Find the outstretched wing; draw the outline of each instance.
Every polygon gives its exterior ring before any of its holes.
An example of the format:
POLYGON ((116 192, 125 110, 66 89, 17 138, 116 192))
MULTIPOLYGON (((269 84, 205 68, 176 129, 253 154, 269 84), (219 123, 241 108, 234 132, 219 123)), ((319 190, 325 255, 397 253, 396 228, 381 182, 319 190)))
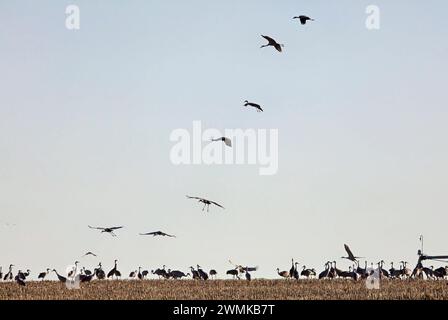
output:
POLYGON ((238 268, 238 265, 234 264, 229 258, 228 262, 236 268, 238 268))
POLYGON ((209 202, 217 206, 223 208, 221 209, 226 209, 224 207, 217 203, 213 201, 211 201, 209 202))
POLYGON ((172 237, 177 237, 175 235, 171 235, 163 232, 161 233, 163 236, 172 237))
POLYGON ((97 257, 97 255, 92 252, 88 251, 90 252, 87 252, 84 256, 92 255, 93 256, 97 257))
POLYGON ((277 42, 272 38, 268 36, 262 35, 261 36, 266 39, 269 43, 273 44, 277 42))
POLYGON ((107 229, 116 230, 123 228, 125 226, 121 226, 117 227, 112 227, 107 229))
POLYGON ((158 233, 156 232, 150 232, 146 233, 140 233, 140 235, 154 235, 158 233))
POLYGON ((254 267, 246 267, 245 270, 250 272, 255 271, 259 270, 258 269, 258 266, 254 267))
POLYGON ((191 199, 204 200, 203 198, 198 197, 194 197, 186 195, 187 198, 191 199))
POLYGON ((248 104, 252 107, 261 109, 261 106, 258 104, 254 103, 250 103, 248 104))
POLYGON ((92 229, 104 230, 106 228, 100 227, 93 227, 89 225, 87 226, 92 229))
POLYGON ((344 244, 344 247, 347 253, 350 260, 356 260, 348 245, 346 244, 344 244))

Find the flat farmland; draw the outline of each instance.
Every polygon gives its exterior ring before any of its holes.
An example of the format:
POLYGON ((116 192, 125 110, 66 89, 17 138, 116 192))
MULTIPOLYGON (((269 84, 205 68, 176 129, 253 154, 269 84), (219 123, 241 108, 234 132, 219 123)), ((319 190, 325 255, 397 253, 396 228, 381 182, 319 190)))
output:
POLYGON ((64 283, 52 281, 36 282, 28 282, 25 288, 13 282, 0 282, 0 300, 114 300, 209 300, 366 300, 382 300, 386 299, 399 300, 417 299, 422 300, 448 300, 448 286, 446 281, 404 280, 383 280, 379 290, 371 290, 367 289, 364 281, 330 280, 302 280, 298 281, 286 280, 254 280, 250 282, 245 281, 225 280, 198 281, 194 280, 115 280, 111 281, 103 280, 98 280, 88 283, 82 283, 80 289, 67 289, 64 283))

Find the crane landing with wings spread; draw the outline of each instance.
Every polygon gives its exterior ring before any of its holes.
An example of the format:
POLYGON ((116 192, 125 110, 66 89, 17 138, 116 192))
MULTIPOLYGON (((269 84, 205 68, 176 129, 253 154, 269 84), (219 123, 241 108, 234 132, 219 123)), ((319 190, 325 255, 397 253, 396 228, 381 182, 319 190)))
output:
POLYGON ((357 258, 358 259, 363 258, 365 257, 358 257, 354 256, 354 255, 347 244, 344 244, 345 251, 347 252, 348 257, 341 257, 341 258, 349 260, 354 262, 358 262, 357 258))
POLYGON ((109 227, 105 228, 101 227, 93 227, 89 225, 88 227, 92 229, 102 230, 101 231, 101 233, 105 232, 110 234, 115 237, 116 237, 116 234, 113 232, 116 230, 123 228, 123 226, 115 227, 109 227))
POLYGON ((154 236, 152 237, 158 236, 175 237, 176 237, 175 235, 171 235, 163 232, 161 231, 154 231, 156 232, 140 233, 140 235, 147 236, 154 236))
POLYGON ((195 199, 204 204, 202 211, 204 211, 206 207, 207 208, 207 212, 209 212, 209 209, 210 205, 214 205, 219 207, 223 209, 225 209, 224 207, 216 202, 202 198, 198 197, 192 197, 187 195, 186 197, 189 199, 195 199))

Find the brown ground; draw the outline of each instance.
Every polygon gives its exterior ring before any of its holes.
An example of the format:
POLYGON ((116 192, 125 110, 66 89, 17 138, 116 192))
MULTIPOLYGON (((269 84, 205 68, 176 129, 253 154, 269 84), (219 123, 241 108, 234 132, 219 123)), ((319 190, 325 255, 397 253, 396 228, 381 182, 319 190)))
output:
POLYGON ((364 281, 355 282, 344 280, 302 280, 298 282, 290 280, 255 280, 251 282, 226 280, 203 281, 183 280, 179 281, 169 280, 121 281, 103 281, 81 284, 81 290, 68 290, 63 283, 55 282, 28 282, 26 287, 19 287, 15 282, 9 283, 0 282, 0 300, 9 299, 81 299, 85 300, 106 299, 155 299, 159 300, 170 299, 223 299, 254 300, 319 299, 439 299, 448 300, 448 286, 446 281, 400 280, 382 280, 380 290, 367 290, 364 281))

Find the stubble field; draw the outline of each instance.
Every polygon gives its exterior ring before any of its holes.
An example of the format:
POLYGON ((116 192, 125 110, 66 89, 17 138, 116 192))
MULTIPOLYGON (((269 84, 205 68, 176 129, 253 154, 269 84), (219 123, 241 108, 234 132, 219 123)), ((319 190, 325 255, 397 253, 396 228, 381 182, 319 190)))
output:
POLYGON ((183 280, 161 280, 125 281, 96 281, 81 284, 81 288, 77 290, 68 290, 63 283, 51 281, 39 282, 28 282, 26 287, 20 287, 15 282, 7 283, 0 283, 0 300, 58 300, 62 299, 73 300, 188 300, 288 300, 360 300, 371 299, 375 300, 390 299, 396 300, 425 299, 448 300, 448 287, 446 281, 401 280, 390 281, 382 280, 380 290, 371 290, 367 289, 364 281, 330 280, 319 281, 315 280, 290 281, 286 280, 255 280, 250 282, 244 281, 221 280, 205 281, 183 280))

